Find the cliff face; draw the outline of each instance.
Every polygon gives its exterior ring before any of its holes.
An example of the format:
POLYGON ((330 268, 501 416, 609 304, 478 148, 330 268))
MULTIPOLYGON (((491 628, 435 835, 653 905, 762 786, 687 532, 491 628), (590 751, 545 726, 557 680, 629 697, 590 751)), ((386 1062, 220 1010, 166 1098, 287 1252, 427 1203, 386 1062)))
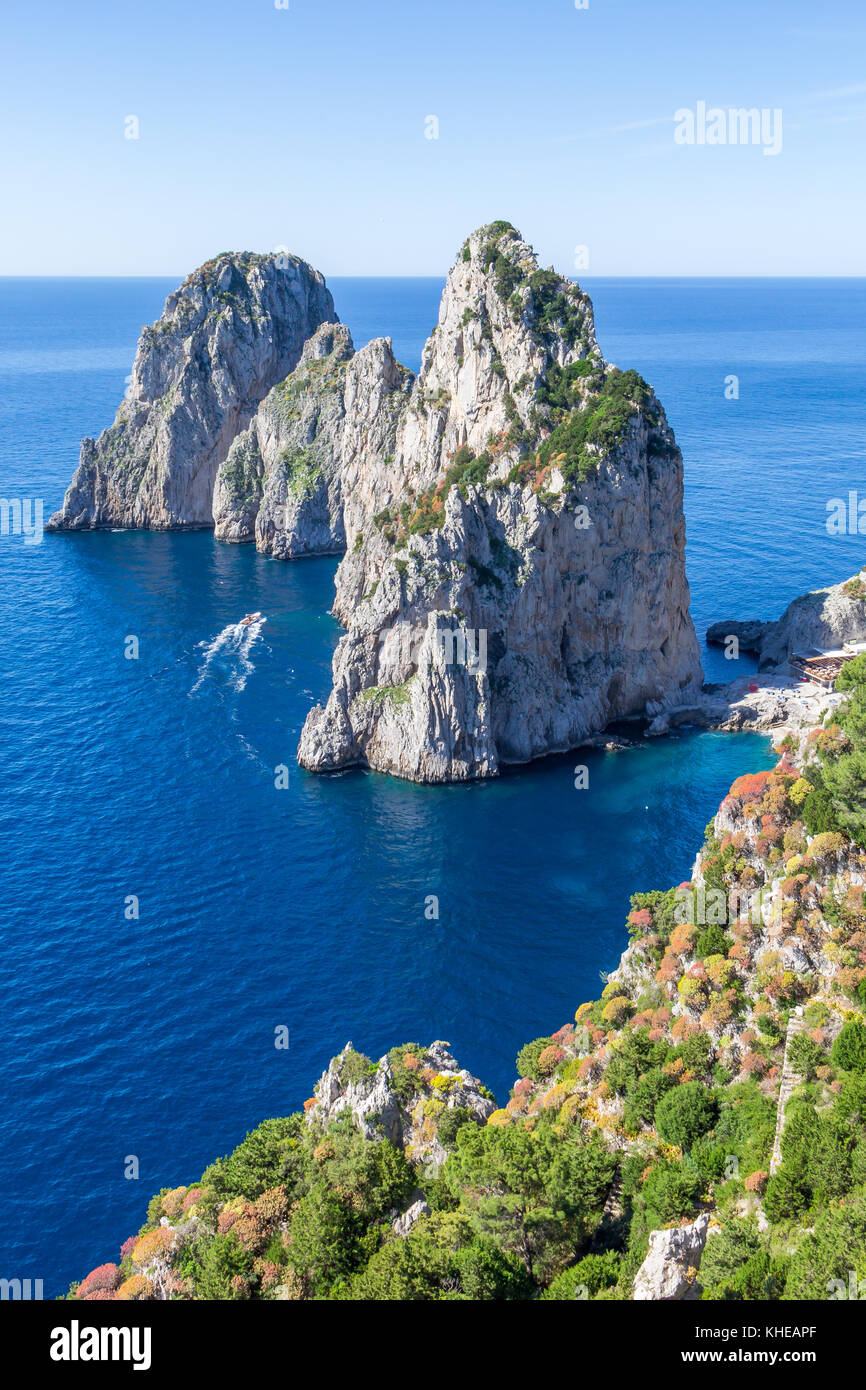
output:
POLYGON ((808 593, 795 599, 776 621, 750 620, 717 622, 707 630, 707 642, 722 646, 730 636, 737 636, 741 650, 756 653, 760 670, 770 670, 785 665, 789 657, 796 652, 805 653, 814 648, 831 649, 841 647, 843 642, 858 642, 866 640, 866 570, 841 583, 808 593))
POLYGON ((769 626, 760 643, 759 664, 762 669, 784 664, 793 652, 808 652, 811 648, 830 649, 840 647, 844 641, 858 642, 866 639, 866 584, 862 575, 857 575, 843 583, 807 594, 793 601, 779 619, 769 626))
POLYGON ((334 688, 326 706, 311 710, 300 742, 299 762, 319 772, 359 763, 416 780, 442 782, 495 775, 501 765, 567 749, 618 717, 681 703, 702 676, 685 575, 681 457, 659 403, 644 381, 605 364, 595 340, 591 303, 574 283, 538 267, 531 249, 508 224, 493 224, 471 235, 448 277, 438 321, 396 432, 393 456, 378 456, 372 468, 362 452, 342 476, 347 553, 338 571, 335 614, 348 630, 333 659, 334 688))
POLYGON ((607 365, 596 343, 591 303, 576 284, 538 266, 533 251, 507 223, 493 223, 469 237, 449 275, 418 379, 395 361, 389 339, 377 339, 356 353, 320 276, 299 260, 247 255, 218 257, 191 276, 168 301, 162 318, 142 335, 127 395, 110 430, 82 445, 81 463, 51 528, 208 526, 225 542, 250 542, 277 559, 346 551, 338 572, 334 612, 347 630, 335 654, 331 698, 310 712, 300 742, 299 761, 314 772, 361 764, 419 781, 440 782, 494 776, 502 765, 572 748, 617 718, 689 704, 702 677, 685 573, 681 456, 657 398, 639 375, 607 365))
POLYGON ((48 529, 83 529, 112 526, 161 529, 212 526, 214 481, 236 435, 246 428, 261 399, 298 363, 304 343, 322 322, 335 322, 333 302, 320 274, 297 258, 245 254, 223 254, 194 272, 167 301, 161 319, 141 333, 129 387, 112 426, 96 440, 83 440, 80 462, 61 509, 48 523, 48 529))
POLYGON ((398 417, 413 377, 394 360, 389 340, 376 340, 355 354, 349 331, 343 325, 323 324, 304 346, 300 363, 263 401, 247 430, 235 440, 217 476, 214 506, 215 532, 218 539, 240 542, 253 541, 261 552, 286 560, 309 554, 340 553, 345 547, 343 492, 353 486, 360 463, 374 474, 387 454, 393 455, 398 417))
POLYGON ((444 1163, 448 1155, 439 1138, 436 1118, 449 1108, 484 1124, 497 1107, 490 1093, 465 1069, 461 1069, 443 1041, 435 1041, 425 1049, 418 1048, 393 1057, 386 1054, 374 1067, 349 1044, 332 1061, 316 1085, 314 1098, 307 1111, 307 1125, 326 1126, 345 1113, 364 1137, 373 1141, 385 1136, 389 1142, 404 1149, 413 1162, 444 1163), (406 1087, 407 1073, 412 1085, 406 1087))

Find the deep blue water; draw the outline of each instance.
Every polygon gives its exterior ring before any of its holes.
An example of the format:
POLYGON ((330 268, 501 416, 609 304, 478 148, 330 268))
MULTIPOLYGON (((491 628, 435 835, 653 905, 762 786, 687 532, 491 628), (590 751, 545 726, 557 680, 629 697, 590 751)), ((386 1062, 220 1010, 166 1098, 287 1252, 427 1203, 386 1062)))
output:
MULTIPOLYGON (((629 892, 674 883, 686 876, 706 823, 735 774, 770 763, 766 742, 754 736, 688 735, 617 755, 591 754, 589 792, 573 790, 573 758, 554 758, 476 787, 422 788, 358 771, 320 780, 297 770, 293 755, 308 706, 326 694, 337 628, 330 616, 334 560, 282 564, 198 535, 125 534, 0 539, 0 726, 3 738, 3 968, 0 974, 0 1189, 5 1193, 0 1276, 42 1278, 51 1294, 107 1257, 139 1226, 152 1190, 192 1179, 263 1117, 298 1108, 329 1058, 348 1039, 375 1056, 398 1041, 443 1038, 504 1100, 520 1045, 568 1020, 622 951, 629 892), (261 609, 268 621, 246 653, 226 629, 246 610, 261 609), (140 1157, 140 1181, 122 1178, 128 1154, 140 1157), (278 763, 291 766, 289 790, 273 787, 278 763), (424 919, 426 895, 440 897, 439 921, 424 919), (289 1026, 290 1051, 274 1049, 274 1029, 289 1026), (139 636, 139 661, 122 656, 127 635, 139 636), (140 898, 139 920, 124 919, 129 894, 140 898)), ((803 588, 842 577, 864 559, 857 538, 830 539, 824 530, 825 502, 862 478, 864 281, 591 281, 600 339, 610 359, 640 369, 659 390, 686 456, 690 578, 698 628, 721 616, 776 613, 803 588), (723 379, 740 375, 740 401, 723 400, 723 379)), ((173 280, 0 281, 0 496, 44 496, 46 515, 59 504, 82 438, 112 420, 141 325, 157 317, 173 280)), ((440 281, 332 281, 335 300, 358 345, 377 333, 391 333, 398 356, 415 368, 437 308, 440 281)), ((735 674, 717 655, 712 675, 735 674)))

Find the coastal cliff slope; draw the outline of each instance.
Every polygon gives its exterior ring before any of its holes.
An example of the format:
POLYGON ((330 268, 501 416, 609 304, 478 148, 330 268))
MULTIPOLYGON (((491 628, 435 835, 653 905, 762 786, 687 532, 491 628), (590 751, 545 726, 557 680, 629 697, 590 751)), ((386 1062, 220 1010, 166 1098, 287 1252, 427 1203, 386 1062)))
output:
POLYGON ((436 325, 399 421, 392 454, 358 452, 343 473, 343 519, 347 551, 338 571, 334 613, 347 630, 334 655, 332 695, 309 715, 300 741, 299 762, 312 771, 328 771, 357 763, 418 781, 439 782, 494 776, 502 765, 573 747, 614 719, 685 702, 701 681, 698 646, 689 614, 682 501, 682 459, 661 405, 642 378, 606 364, 596 343, 591 302, 574 282, 538 266, 534 253, 508 223, 493 223, 469 236, 448 276, 436 325))
POLYGON ((813 649, 828 650, 840 648, 844 642, 866 641, 866 570, 840 583, 807 593, 793 600, 777 620, 724 621, 713 624, 707 631, 707 642, 723 645, 730 636, 737 636, 741 650, 753 652, 758 656, 759 670, 769 670, 785 665, 794 652, 807 653, 813 649))
POLYGON ((164 529, 212 526, 215 475, 237 433, 245 429, 263 397, 297 365, 304 344, 322 322, 336 322, 332 298, 321 275, 297 257, 227 253, 214 258, 190 275, 168 299, 159 321, 142 330, 127 391, 111 428, 82 443, 80 461, 61 508, 48 522, 48 530, 130 527, 164 529))
POLYGON ((690 878, 676 887, 633 894, 627 923, 630 943, 597 1000, 580 1003, 572 1020, 521 1048, 512 1095, 500 1106, 442 1042, 397 1045, 376 1062, 348 1045, 330 1062, 300 1114, 265 1121, 192 1184, 163 1189, 152 1199, 143 1228, 69 1292, 75 1300, 253 1299, 284 1300, 771 1300, 845 1298, 866 1272, 866 862, 866 656, 842 669, 835 706, 777 732, 776 767, 737 778, 709 825, 690 878))

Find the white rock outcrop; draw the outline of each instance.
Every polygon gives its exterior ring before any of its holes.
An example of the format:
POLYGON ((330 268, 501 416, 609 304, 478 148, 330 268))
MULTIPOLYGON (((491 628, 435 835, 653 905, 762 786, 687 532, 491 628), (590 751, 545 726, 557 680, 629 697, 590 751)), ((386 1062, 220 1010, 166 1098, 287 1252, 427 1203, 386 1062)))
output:
POLYGON ((840 583, 797 597, 775 622, 720 622, 712 625, 707 634, 707 641, 722 644, 731 634, 739 639, 741 650, 753 651, 758 657, 760 670, 767 670, 785 665, 794 652, 806 653, 811 649, 837 649, 845 642, 866 642, 866 571, 840 583))
POLYGON ((651 1232, 649 1251, 634 1280, 633 1301, 674 1301, 699 1297, 697 1278, 710 1220, 709 1213, 702 1213, 693 1223, 675 1228, 651 1232))
POLYGON ((59 512, 47 523, 50 530, 126 527, 165 529, 212 526, 214 485, 217 472, 237 434, 245 429, 263 397, 296 366, 305 342, 322 322, 335 322, 334 303, 321 275, 295 256, 225 253, 199 268, 168 298, 160 320, 142 330, 127 391, 113 424, 95 440, 83 440, 79 465, 59 512))
POLYGON ((307 1112, 307 1123, 325 1126, 347 1111, 352 1117, 352 1122, 366 1139, 386 1139, 396 1147, 405 1148, 412 1160, 438 1164, 447 1158, 447 1151, 439 1139, 435 1121, 431 1119, 429 1101, 434 1100, 438 1114, 455 1108, 468 1112, 468 1118, 482 1124, 495 1109, 495 1102, 473 1075, 459 1066, 443 1041, 434 1041, 417 1060, 416 1080, 410 1090, 396 1088, 388 1054, 363 1072, 364 1061, 350 1043, 333 1059, 315 1087, 315 1103, 307 1112))
POLYGON ((430 1207, 422 1196, 416 1200, 392 1222, 392 1231, 399 1236, 406 1236, 418 1220, 422 1217, 430 1214, 430 1207))

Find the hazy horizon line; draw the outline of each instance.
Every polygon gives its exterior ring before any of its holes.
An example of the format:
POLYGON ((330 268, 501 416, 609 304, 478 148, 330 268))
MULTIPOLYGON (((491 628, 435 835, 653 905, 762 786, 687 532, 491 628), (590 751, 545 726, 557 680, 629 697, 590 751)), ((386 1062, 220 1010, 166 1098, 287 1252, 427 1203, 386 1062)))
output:
MULTIPOLYGON (((866 271, 858 274, 768 274, 757 272, 719 275, 710 273, 683 275, 643 273, 593 273, 579 276, 563 275, 567 278, 581 282, 601 279, 667 280, 693 281, 710 279, 715 280, 866 280, 866 271)), ((66 274, 58 272, 26 273, 0 273, 0 280, 119 280, 140 279, 145 280, 186 279, 193 271, 138 274, 124 273, 101 274, 89 273, 66 274)), ((448 271, 437 273, 394 274, 337 272, 324 274, 325 281, 343 279, 396 280, 446 280, 448 271)))

